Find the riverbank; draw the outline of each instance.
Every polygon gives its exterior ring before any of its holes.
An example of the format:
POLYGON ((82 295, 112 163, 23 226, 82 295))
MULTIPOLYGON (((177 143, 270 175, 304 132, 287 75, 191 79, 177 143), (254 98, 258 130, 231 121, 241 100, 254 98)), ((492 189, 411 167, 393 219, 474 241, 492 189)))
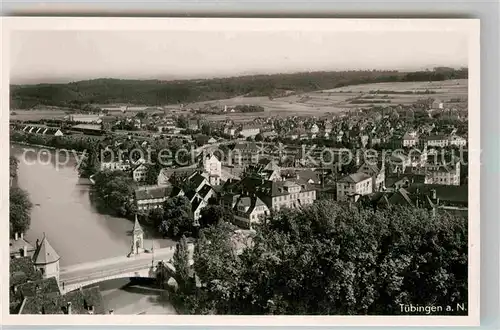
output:
MULTIPOLYGON (((31 144, 26 142, 18 141, 11 141, 11 145, 28 146, 42 149, 55 150, 62 150, 64 149, 53 147, 54 146, 43 145, 31 144)), ((85 153, 83 152, 77 151, 73 149, 71 150, 66 150, 74 154, 78 155, 82 155, 85 153)))

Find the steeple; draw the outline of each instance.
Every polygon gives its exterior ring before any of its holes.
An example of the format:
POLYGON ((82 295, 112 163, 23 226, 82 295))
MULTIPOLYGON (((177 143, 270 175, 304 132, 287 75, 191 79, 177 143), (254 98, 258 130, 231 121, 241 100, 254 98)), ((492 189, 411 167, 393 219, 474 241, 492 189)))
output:
POLYGON ((135 235, 140 233, 141 235, 143 232, 143 230, 139 222, 138 221, 137 215, 135 215, 135 221, 133 229, 134 236, 135 235))

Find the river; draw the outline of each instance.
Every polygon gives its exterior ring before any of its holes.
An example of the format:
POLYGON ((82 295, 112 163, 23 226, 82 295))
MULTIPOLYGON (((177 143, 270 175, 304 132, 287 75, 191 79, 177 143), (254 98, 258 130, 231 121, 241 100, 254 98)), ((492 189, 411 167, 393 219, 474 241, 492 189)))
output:
MULTIPOLYGON (((60 262, 61 267, 108 258, 128 255, 132 243, 130 234, 134 223, 127 219, 100 214, 90 202, 89 193, 90 186, 88 180, 79 179, 76 169, 77 161, 73 154, 68 157, 63 153, 57 153, 58 159, 55 151, 32 147, 16 145, 11 145, 10 153, 19 159, 18 179, 17 184, 29 193, 33 208, 31 216, 31 226, 24 237, 33 244, 45 235, 52 246, 61 257, 60 262)), ((158 313, 158 305, 155 301, 158 294, 154 289, 149 292, 142 286, 140 290, 121 289, 124 281, 116 281, 112 283, 105 283, 101 285, 107 309, 114 309, 117 314, 125 313, 146 312, 153 309, 158 313)), ((172 240, 155 237, 146 230, 144 246, 148 248, 154 244, 155 248, 167 247, 175 244, 172 240)), ((170 306, 164 310, 172 313, 170 306)))

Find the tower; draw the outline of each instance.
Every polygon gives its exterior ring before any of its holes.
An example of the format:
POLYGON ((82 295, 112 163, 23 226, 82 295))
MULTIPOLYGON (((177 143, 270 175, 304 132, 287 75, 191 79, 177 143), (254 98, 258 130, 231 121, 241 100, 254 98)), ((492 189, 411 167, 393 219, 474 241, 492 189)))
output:
POLYGON ((130 255, 136 255, 141 253, 144 252, 144 241, 143 237, 144 233, 143 230, 138 221, 137 215, 135 215, 135 221, 134 226, 132 231, 132 235, 133 237, 131 250, 130 255))
POLYGON ((43 240, 39 243, 37 242, 35 252, 33 256, 33 261, 36 268, 42 272, 43 278, 55 277, 58 283, 59 281, 59 263, 60 257, 53 248, 50 244, 44 234, 43 240))

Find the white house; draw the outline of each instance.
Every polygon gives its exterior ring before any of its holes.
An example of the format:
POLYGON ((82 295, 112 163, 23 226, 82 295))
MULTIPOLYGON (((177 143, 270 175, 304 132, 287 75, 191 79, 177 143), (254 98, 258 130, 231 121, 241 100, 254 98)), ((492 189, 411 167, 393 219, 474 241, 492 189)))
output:
POLYGON ((351 196, 372 194, 373 190, 373 180, 371 176, 365 173, 360 172, 345 176, 336 183, 337 193, 337 201, 343 201, 347 200, 351 196))

